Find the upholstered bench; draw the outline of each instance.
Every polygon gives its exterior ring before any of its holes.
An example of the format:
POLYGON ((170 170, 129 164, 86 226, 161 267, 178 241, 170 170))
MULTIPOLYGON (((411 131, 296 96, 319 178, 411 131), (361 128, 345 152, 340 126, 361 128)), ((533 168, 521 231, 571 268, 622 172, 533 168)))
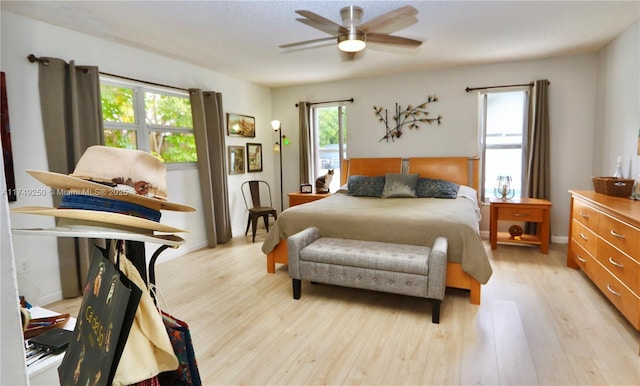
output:
POLYGON ((432 309, 432 323, 439 323, 440 304, 444 297, 446 276, 448 242, 446 238, 440 237, 435 240, 433 247, 418 246, 380 242, 321 237, 317 227, 309 227, 287 239, 288 251, 288 267, 293 287, 293 297, 298 300, 301 296, 301 280, 307 281, 407 295, 431 299, 432 309))

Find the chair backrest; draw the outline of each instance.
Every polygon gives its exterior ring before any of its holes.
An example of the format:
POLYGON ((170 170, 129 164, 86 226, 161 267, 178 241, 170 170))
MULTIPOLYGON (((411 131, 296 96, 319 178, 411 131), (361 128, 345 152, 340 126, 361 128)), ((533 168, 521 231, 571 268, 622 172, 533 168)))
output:
POLYGON ((273 207, 270 186, 265 180, 250 180, 244 182, 241 187, 244 201, 247 209, 258 207, 273 207))

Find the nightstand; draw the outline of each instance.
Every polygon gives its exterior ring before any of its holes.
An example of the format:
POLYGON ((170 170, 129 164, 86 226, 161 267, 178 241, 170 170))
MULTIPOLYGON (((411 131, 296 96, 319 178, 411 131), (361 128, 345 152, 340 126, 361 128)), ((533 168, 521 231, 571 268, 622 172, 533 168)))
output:
POLYGON ((289 207, 291 207, 302 204, 315 201, 324 198, 329 197, 330 193, 321 194, 317 193, 301 193, 295 192, 293 193, 288 193, 289 201, 289 207))
POLYGON ((509 200, 490 199, 490 240, 492 249, 496 249, 498 241, 513 244, 519 244, 540 245, 541 253, 548 254, 550 231, 550 210, 552 203, 548 200, 528 198, 517 198, 509 200), (506 232, 497 232, 498 221, 508 221, 531 222, 538 223, 536 230, 536 234, 524 234, 515 238, 506 232))

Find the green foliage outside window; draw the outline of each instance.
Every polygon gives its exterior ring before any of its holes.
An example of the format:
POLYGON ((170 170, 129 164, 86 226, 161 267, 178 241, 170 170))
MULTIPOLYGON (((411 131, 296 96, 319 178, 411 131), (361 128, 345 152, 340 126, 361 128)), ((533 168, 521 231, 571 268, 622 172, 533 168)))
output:
POLYGON ((136 149, 139 137, 138 130, 145 130, 148 135, 148 148, 143 142, 140 147, 167 163, 174 163, 197 162, 197 157, 190 102, 188 97, 139 90, 144 96, 144 101, 137 99, 134 88, 101 84, 101 92, 103 119, 105 124, 105 145, 114 147, 136 149), (144 103, 145 113, 144 121, 141 117, 135 119, 136 103, 144 103))
POLYGON ((338 125, 339 121, 338 117, 339 111, 339 107, 327 108, 318 109, 319 137, 319 144, 321 148, 327 145, 339 143, 339 127, 338 125))
POLYGON ((135 123, 133 95, 133 89, 129 88, 101 84, 101 96, 103 119, 106 122, 135 123))

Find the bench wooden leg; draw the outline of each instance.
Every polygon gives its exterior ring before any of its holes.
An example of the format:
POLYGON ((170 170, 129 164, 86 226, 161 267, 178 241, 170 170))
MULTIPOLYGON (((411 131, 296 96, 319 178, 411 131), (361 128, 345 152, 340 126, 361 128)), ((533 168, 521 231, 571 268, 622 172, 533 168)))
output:
POLYGON ((431 299, 432 309, 432 323, 437 324, 439 325, 441 300, 435 299, 431 299))
POLYGON ((301 280, 297 279, 292 279, 293 294, 293 298, 297 300, 298 299, 300 299, 301 295, 301 280))

